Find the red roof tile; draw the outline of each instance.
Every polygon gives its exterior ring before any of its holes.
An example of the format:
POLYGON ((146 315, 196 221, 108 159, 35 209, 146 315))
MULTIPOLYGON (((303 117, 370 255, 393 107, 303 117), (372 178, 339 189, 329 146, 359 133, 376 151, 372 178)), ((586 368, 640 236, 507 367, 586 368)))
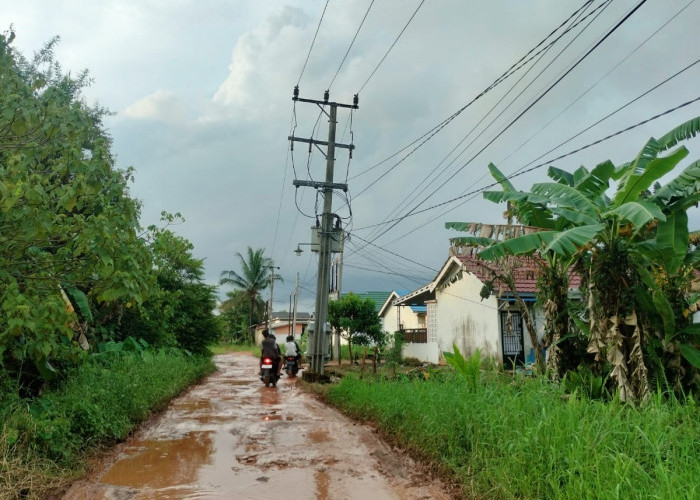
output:
MULTIPOLYGON (((516 291, 520 293, 536 293, 536 288, 537 279, 539 272, 539 264, 531 257, 514 257, 519 262, 519 266, 514 270, 516 291)), ((456 255, 468 271, 484 282, 492 278, 489 269, 497 269, 497 263, 493 261, 485 261, 473 255, 456 255)), ((569 274, 569 289, 578 289, 581 281, 579 275, 570 271, 569 274)))

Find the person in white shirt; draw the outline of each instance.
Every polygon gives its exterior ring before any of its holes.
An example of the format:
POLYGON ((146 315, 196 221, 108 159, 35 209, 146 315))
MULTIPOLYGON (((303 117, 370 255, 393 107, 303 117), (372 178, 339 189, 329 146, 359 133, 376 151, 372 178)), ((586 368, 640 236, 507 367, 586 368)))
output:
POLYGON ((296 359, 298 368, 301 368, 301 351, 297 343, 294 339, 293 335, 289 335, 286 339, 285 350, 285 356, 294 356, 296 359))

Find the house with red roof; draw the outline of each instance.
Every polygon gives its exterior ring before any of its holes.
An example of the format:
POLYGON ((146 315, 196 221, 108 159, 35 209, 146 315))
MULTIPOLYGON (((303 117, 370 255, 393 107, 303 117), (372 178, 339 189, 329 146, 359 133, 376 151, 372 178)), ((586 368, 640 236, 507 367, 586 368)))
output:
MULTIPOLYGON (((403 355, 436 364, 444 360, 442 353, 446 351, 451 352, 453 342, 466 357, 479 348, 482 355, 496 359, 506 366, 523 365, 534 361, 534 351, 519 308, 511 291, 497 280, 493 281, 494 271, 498 274, 497 263, 479 259, 471 252, 461 253, 452 247, 450 256, 432 282, 393 301, 394 307, 426 305, 426 333, 424 339, 413 339, 404 344, 403 355), (491 286, 484 288, 491 281, 491 286)), ((531 258, 513 258, 514 268, 515 290, 527 305, 534 318, 538 338, 543 338, 544 314, 535 302, 538 264, 531 258)), ((580 282, 579 276, 571 276, 570 291, 578 289, 580 282)))

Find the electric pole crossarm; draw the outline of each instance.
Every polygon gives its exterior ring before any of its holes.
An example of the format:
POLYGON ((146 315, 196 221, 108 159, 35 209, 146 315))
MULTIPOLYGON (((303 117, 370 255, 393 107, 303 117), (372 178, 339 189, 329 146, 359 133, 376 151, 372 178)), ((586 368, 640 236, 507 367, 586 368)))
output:
POLYGON ((359 109, 359 106, 356 104, 352 104, 352 105, 333 102, 315 100, 297 97, 293 97, 293 100, 296 101, 316 104, 321 105, 329 105, 337 107, 353 109, 359 109))
MULTIPOLYGON (((328 142, 312 139, 306 139, 292 136, 288 136, 288 140, 291 140, 297 142, 309 143, 311 144, 328 146, 328 142)), ((355 149, 355 146, 351 144, 349 145, 345 144, 335 143, 335 148, 342 148, 351 150, 351 151, 355 149)))
POLYGON ((347 184, 327 182, 312 181, 300 180, 294 180, 293 185, 297 187, 308 187, 328 189, 338 189, 347 192, 347 184))

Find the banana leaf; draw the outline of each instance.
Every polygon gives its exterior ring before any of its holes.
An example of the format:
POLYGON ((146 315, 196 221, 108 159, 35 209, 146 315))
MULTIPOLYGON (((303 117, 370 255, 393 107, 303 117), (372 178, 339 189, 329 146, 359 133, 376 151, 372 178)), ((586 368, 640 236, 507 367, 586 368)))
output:
POLYGON ((695 117, 676 127, 663 136, 656 142, 665 150, 675 146, 678 142, 695 137, 700 131, 700 117, 695 117))
POLYGON ((561 184, 553 183, 540 183, 533 185, 532 190, 534 194, 548 198, 553 203, 560 207, 573 209, 591 217, 597 217, 598 210, 594 203, 575 188, 561 184))
POLYGON ((674 337, 676 324, 673 309, 670 303, 661 290, 657 289, 652 294, 653 301, 656 311, 659 315, 663 324, 664 336, 667 341, 674 337))
POLYGON ((626 220, 633 224, 636 228, 640 229, 651 221, 656 220, 665 221, 666 217, 658 206, 653 203, 645 201, 637 201, 633 202, 628 202, 618 207, 601 214, 605 218, 615 217, 620 220, 626 220))
POLYGON ((486 247, 494 243, 496 241, 490 238, 470 236, 465 236, 461 237, 450 238, 451 245, 464 246, 469 246, 486 247))
POLYGON ((478 256, 485 260, 494 260, 511 255, 520 255, 531 254, 536 250, 541 249, 546 246, 557 233, 556 231, 542 231, 506 240, 491 246, 479 252, 478 256))
POLYGON ((597 218, 591 217, 580 212, 563 208, 555 207, 551 209, 552 213, 576 225, 590 225, 595 224, 599 222, 597 218))
POLYGON ((599 164, 584 178, 575 184, 575 187, 583 193, 590 199, 594 199, 604 194, 607 189, 608 189, 610 180, 615 170, 615 167, 611 161, 609 160, 599 164))
POLYGON ((93 317, 90 308, 88 298, 82 291, 75 287, 63 284, 63 289, 70 298, 74 305, 76 306, 82 320, 92 321, 93 317))
POLYGON ((664 266, 668 274, 676 274, 684 260, 687 253, 689 241, 688 222, 688 214, 684 211, 682 212, 677 212, 667 217, 665 221, 660 221, 657 228, 656 243, 664 250, 662 254, 664 258, 664 266))
POLYGON ((688 150, 684 147, 680 147, 670 155, 662 158, 649 159, 646 163, 643 171, 639 172, 635 170, 636 165, 632 164, 628 173, 622 182, 614 198, 614 206, 619 207, 628 202, 637 200, 641 192, 648 189, 656 181, 664 175, 673 170, 678 163, 689 154, 688 150))
POLYGON ((574 186, 574 177, 571 173, 561 169, 551 166, 550 166, 547 173, 548 176, 558 183, 570 186, 574 186))
POLYGON ((574 255, 583 247, 592 241, 599 233, 605 229, 605 224, 600 223, 596 224, 576 227, 565 231, 556 232, 547 245, 545 251, 552 251, 557 254, 567 257, 574 255))
POLYGON ((690 362, 695 368, 700 368, 700 350, 688 344, 679 344, 679 349, 684 358, 690 362))
POLYGON ((683 210, 693 205, 697 202, 700 189, 700 160, 692 163, 688 166, 675 178, 657 190, 649 199, 667 210, 683 210))
POLYGON ((489 163, 488 167, 490 172, 492 176, 502 187, 504 191, 517 191, 513 185, 509 180, 507 176, 502 173, 493 163, 489 163))

